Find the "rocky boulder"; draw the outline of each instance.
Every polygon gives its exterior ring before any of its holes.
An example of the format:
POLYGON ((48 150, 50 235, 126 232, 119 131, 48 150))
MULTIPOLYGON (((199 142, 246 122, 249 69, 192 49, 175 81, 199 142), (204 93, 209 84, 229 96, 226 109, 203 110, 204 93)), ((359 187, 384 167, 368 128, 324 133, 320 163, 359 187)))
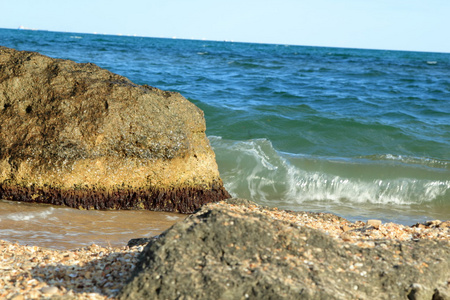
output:
POLYGON ((123 77, 103 69, 93 64, 82 64, 67 60, 49 58, 37 53, 21 51, 0 47, 0 198, 4 199, 55 204, 90 209, 145 209, 191 213, 205 203, 221 200, 229 197, 220 179, 214 153, 205 134, 205 121, 202 111, 178 93, 164 91, 148 86, 140 86, 123 77))
POLYGON ((211 204, 203 207, 199 212, 176 224, 157 239, 153 239, 144 249, 132 277, 119 294, 120 299, 436 299, 450 299, 450 248, 447 241, 420 240, 416 241, 375 240, 372 247, 362 247, 333 238, 318 230, 271 218, 257 211, 261 208, 249 210, 249 201, 232 199, 226 204, 211 204))

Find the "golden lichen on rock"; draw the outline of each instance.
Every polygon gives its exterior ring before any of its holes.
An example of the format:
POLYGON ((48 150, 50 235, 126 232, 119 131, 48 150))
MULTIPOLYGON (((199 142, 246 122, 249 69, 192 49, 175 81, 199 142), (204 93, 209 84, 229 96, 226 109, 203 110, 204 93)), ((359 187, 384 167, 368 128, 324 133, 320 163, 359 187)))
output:
POLYGON ((0 47, 0 198, 68 205, 72 207, 120 209, 141 208, 172 211, 191 212, 208 202, 221 200, 229 196, 222 184, 213 152, 205 133, 206 127, 202 111, 178 93, 162 91, 153 87, 136 85, 126 78, 110 72, 92 64, 80 64, 72 61, 50 58, 37 53, 21 51, 0 47))

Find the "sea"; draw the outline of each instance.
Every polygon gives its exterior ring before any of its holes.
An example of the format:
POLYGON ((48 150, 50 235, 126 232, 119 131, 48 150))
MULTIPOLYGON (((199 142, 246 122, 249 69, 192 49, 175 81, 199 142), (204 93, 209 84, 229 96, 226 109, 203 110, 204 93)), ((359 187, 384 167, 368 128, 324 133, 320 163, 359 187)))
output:
MULTIPOLYGON (((207 127, 206 133, 215 152, 220 174, 226 188, 233 196, 250 199, 261 205, 296 211, 330 212, 352 221, 374 219, 408 225, 435 219, 450 220, 450 53, 435 53, 318 47, 159 38, 5 29, 0 29, 0 45, 20 50, 35 51, 53 57, 73 60, 82 63, 89 62, 126 77, 134 82, 180 93, 204 111, 207 127)), ((94 236, 85 233, 98 230, 98 218, 113 219, 123 212, 96 212, 2 201, 0 205, 0 239, 39 244, 39 239, 48 239, 53 247, 70 247, 54 241, 86 235, 76 246, 95 241, 101 241, 102 233, 94 236), (40 224, 55 224, 64 219, 79 220, 92 226, 73 226, 69 236, 64 236, 64 222, 60 222, 61 233, 49 232, 45 226, 38 230, 40 224), (39 232, 22 237, 21 233, 29 231, 15 227, 31 225, 39 232)), ((115 223, 111 236, 130 231, 129 226, 138 212, 127 212, 128 216, 115 223)), ((152 212, 139 219, 145 230, 139 234, 152 235, 155 225, 145 225, 145 219, 154 220, 152 212)), ((185 216, 167 213, 155 219, 179 221, 185 216)), ((133 233, 116 239, 121 243, 128 237, 136 237, 133 233)))

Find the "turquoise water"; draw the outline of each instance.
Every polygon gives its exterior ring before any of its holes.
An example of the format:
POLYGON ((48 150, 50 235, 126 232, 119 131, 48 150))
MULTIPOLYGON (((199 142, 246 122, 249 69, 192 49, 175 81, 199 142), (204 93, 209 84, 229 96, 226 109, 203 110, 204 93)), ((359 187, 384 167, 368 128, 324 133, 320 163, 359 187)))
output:
POLYGON ((178 91, 204 111, 207 123, 207 134, 215 151, 222 178, 228 191, 235 196, 249 198, 261 204, 294 210, 330 211, 352 220, 372 218, 409 224, 432 219, 450 219, 450 54, 312 47, 147 38, 0 29, 0 45, 22 50, 37 51, 49 56, 93 63, 126 77, 139 84, 146 84, 167 90, 178 91))

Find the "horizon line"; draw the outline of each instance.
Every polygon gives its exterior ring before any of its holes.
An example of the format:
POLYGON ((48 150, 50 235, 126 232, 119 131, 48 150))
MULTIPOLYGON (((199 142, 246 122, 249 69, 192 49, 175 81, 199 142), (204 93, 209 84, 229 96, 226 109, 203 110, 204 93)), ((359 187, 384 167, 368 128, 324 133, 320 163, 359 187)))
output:
POLYGON ((233 40, 217 40, 202 38, 190 38, 180 37, 172 36, 174 37, 154 36, 146 36, 134 34, 110 33, 87 32, 67 31, 52 30, 29 28, 21 25, 17 28, 10 28, 0 27, 0 29, 14 30, 23 31, 21 30, 30 31, 38 31, 60 33, 86 34, 91 35, 103 35, 108 36, 129 37, 150 38, 161 39, 184 40, 196 41, 213 42, 241 43, 251 44, 272 45, 303 47, 329 48, 342 49, 364 50, 375 51, 385 51, 408 52, 430 53, 439 54, 450 54, 450 52, 415 50, 392 49, 378 48, 350 47, 336 46, 310 45, 298 44, 280 43, 258 42, 241 41, 233 40))

